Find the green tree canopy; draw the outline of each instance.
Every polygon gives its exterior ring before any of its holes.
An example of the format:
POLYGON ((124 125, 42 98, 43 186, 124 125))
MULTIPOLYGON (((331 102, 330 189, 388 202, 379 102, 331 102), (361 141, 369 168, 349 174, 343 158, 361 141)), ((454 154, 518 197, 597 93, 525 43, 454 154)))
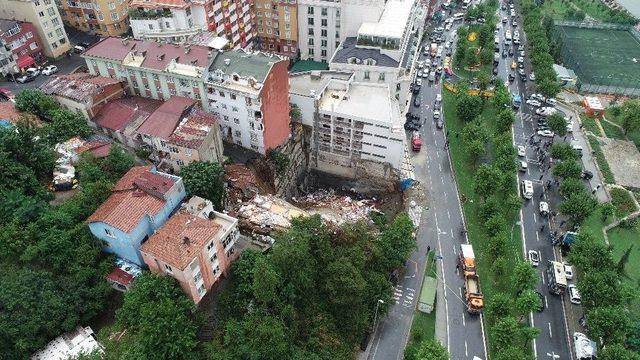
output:
POLYGON ((53 144, 65 141, 76 136, 85 137, 91 134, 91 130, 86 121, 79 113, 64 109, 56 109, 48 112, 51 121, 43 128, 48 140, 53 144))
POLYGON ((574 224, 580 224, 593 212, 597 205, 597 202, 595 198, 586 192, 570 194, 560 205, 560 212, 569 217, 574 224))
POLYGON ((482 111, 482 100, 477 96, 473 96, 465 93, 460 95, 458 101, 456 105, 456 113, 458 117, 462 120, 466 122, 470 122, 474 120, 482 111))
POLYGON ((191 196, 195 195, 212 201, 214 205, 217 209, 221 209, 225 195, 225 189, 224 170, 220 163, 203 161, 194 161, 183 167, 180 172, 184 182, 187 193, 191 196))
POLYGON ((553 170, 553 175, 557 176, 561 178, 566 179, 570 178, 579 179, 582 173, 582 169, 580 165, 576 161, 570 160, 565 160, 556 165, 553 170))
POLYGON ((567 135, 567 123, 563 116, 559 113, 555 113, 547 117, 547 123, 550 129, 557 135, 561 137, 567 135))

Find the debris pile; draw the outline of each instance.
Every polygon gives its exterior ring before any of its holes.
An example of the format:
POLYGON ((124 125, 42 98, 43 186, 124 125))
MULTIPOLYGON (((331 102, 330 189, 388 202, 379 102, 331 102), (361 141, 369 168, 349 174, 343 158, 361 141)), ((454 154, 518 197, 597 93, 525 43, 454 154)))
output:
POLYGON ((293 198, 293 202, 297 205, 306 210, 311 214, 319 214, 323 220, 339 225, 346 223, 351 223, 363 220, 368 219, 371 212, 379 212, 376 207, 376 199, 362 199, 358 200, 348 196, 343 196, 336 194, 334 190, 319 190, 300 198, 293 198))
POLYGON ((255 234, 269 235, 273 230, 279 230, 288 228, 291 224, 291 219, 301 216, 308 216, 308 213, 285 201, 272 195, 255 195, 251 200, 242 204, 237 211, 237 215, 241 230, 245 230, 255 234))
POLYGON ((241 164, 228 164, 223 167, 227 178, 228 190, 228 196, 231 204, 234 204, 249 200, 255 196, 259 191, 257 178, 252 170, 241 164))

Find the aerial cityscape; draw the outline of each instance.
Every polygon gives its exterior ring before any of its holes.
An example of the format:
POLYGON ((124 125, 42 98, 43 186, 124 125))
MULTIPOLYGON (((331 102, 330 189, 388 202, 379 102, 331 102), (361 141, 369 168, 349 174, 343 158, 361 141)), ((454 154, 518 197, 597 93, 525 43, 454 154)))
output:
POLYGON ((640 1, 625 0, 0 0, 0 241, 0 359, 64 360, 69 359, 336 360, 640 360, 640 183, 640 1))

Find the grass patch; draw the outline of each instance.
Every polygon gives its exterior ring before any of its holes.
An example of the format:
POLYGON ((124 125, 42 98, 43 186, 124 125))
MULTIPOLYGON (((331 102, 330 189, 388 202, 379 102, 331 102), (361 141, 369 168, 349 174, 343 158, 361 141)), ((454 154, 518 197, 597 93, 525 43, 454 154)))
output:
POLYGON ((618 188, 614 188, 610 190, 610 194, 612 198, 612 203, 616 208, 616 215, 618 218, 622 218, 637 210, 636 206, 629 192, 623 189, 618 188))
MULTIPOLYGON (((613 257, 616 262, 620 259, 631 245, 632 249, 622 277, 622 281, 633 287, 637 288, 640 284, 640 230, 637 225, 630 228, 617 227, 608 231, 608 239, 613 248, 613 257)), ((631 304, 630 309, 636 316, 640 315, 640 299, 636 298, 636 300, 631 304)))
MULTIPOLYGON (((640 148, 640 129, 636 129, 636 130, 629 132, 626 134, 626 138, 634 143, 639 150, 640 148)), ((622 119, 619 117, 614 116, 611 110, 611 107, 610 107, 606 109, 605 113, 605 117, 610 121, 619 125, 622 125, 622 119)))
POLYGON ((591 233, 594 237, 596 239, 603 242, 605 241, 602 229, 608 224, 614 220, 610 218, 605 221, 602 220, 602 215, 600 207, 597 207, 592 213, 582 224, 580 228, 580 232, 586 232, 591 233))
POLYGON ((601 120, 600 123, 602 126, 607 137, 609 138, 621 140, 626 140, 626 138, 624 134, 624 131, 620 128, 607 121, 601 120))
POLYGON ((588 137, 590 145, 595 153, 596 159, 598 166, 604 177, 604 182, 607 184, 615 184, 615 180, 612 172, 604 156, 604 154, 601 148, 598 140, 595 136, 589 135, 588 137))
POLYGON ((597 120, 593 118, 585 116, 581 116, 581 122, 583 126, 583 128, 597 136, 602 136, 601 130, 600 129, 597 124, 597 120))
MULTIPOLYGON (((412 353, 417 350, 417 349, 423 341, 435 338, 435 329, 436 313, 435 309, 429 314, 415 310, 409 339, 404 353, 412 353)), ((425 271, 425 275, 428 276, 436 277, 436 263, 434 260, 434 253, 433 251, 428 254, 428 267, 425 271)), ((418 292, 417 296, 420 296, 420 292, 418 292)))

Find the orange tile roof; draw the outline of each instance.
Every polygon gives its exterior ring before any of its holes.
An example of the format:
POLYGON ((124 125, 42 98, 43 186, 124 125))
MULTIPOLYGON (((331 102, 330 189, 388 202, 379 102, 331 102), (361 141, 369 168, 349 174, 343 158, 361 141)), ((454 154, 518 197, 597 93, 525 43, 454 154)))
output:
POLYGON ((152 236, 141 247, 141 251, 152 256, 161 261, 181 270, 185 269, 190 263, 216 235, 221 226, 211 220, 205 219, 183 212, 178 212, 173 216, 152 236))
POLYGON ((104 202, 100 206, 84 223, 103 222, 125 232, 130 232, 137 226, 145 215, 156 216, 166 204, 165 200, 151 195, 141 190, 137 189, 134 183, 137 179, 152 168, 152 166, 138 166, 129 170, 115 185, 109 198, 104 202))
POLYGON ((5 102, 0 102, 0 119, 5 119, 13 123, 15 123, 18 119, 20 117, 20 113, 16 108, 14 103, 9 101, 3 101, 5 102))

